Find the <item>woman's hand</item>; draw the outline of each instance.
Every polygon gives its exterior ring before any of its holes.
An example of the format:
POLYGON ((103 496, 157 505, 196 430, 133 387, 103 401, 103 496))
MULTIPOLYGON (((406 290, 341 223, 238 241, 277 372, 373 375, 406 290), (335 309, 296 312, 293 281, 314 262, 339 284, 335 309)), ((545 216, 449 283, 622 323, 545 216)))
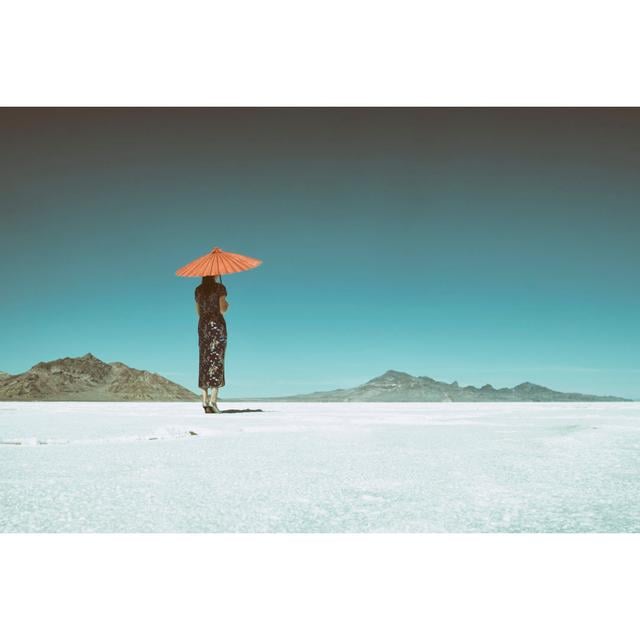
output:
POLYGON ((220 296, 219 300, 219 304, 221 313, 225 314, 228 308, 229 308, 229 304, 226 299, 226 296, 220 296))

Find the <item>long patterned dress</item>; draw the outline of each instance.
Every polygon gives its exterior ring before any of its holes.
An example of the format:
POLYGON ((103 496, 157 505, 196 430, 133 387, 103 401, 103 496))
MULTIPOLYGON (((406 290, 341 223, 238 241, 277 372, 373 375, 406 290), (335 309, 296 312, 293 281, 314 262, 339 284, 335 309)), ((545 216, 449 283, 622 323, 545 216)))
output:
POLYGON ((220 283, 215 283, 215 287, 206 291, 200 284, 195 290, 195 299, 199 306, 200 314, 198 325, 199 349, 199 372, 198 387, 203 389, 209 387, 221 387, 225 385, 224 362, 227 340, 227 331, 225 319, 220 310, 219 297, 227 295, 226 287, 220 283))

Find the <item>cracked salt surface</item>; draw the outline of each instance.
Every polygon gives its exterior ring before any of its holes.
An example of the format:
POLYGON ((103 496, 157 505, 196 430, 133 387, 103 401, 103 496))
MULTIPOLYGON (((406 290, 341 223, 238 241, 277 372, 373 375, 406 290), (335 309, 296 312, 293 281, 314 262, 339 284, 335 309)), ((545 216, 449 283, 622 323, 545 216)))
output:
MULTIPOLYGON (((198 403, 0 403, 0 532, 640 532, 640 403, 475 404, 469 403, 250 403, 264 413, 204 414, 198 403)), ((225 403, 221 408, 244 408, 245 403, 225 403)))

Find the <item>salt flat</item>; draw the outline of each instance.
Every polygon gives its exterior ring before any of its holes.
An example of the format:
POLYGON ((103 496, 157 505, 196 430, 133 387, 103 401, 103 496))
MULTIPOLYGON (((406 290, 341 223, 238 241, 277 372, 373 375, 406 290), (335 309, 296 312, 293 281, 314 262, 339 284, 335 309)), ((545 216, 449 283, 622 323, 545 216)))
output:
POLYGON ((264 413, 204 414, 198 403, 0 403, 0 532, 640 532, 640 403, 475 404, 393 403, 221 403, 221 408, 262 408, 264 413))

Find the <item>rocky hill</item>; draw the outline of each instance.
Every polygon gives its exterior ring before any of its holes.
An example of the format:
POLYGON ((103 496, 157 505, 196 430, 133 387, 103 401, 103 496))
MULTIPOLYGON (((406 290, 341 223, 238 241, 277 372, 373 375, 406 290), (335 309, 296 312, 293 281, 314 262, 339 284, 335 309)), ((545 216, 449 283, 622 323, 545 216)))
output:
POLYGON ((512 388, 495 388, 489 384, 480 387, 468 386, 460 387, 457 382, 449 383, 441 382, 425 376, 415 376, 399 371, 389 370, 380 376, 376 377, 357 387, 274 398, 245 398, 241 400, 251 400, 293 402, 455 402, 606 402, 627 401, 626 399, 612 396, 601 396, 559 392, 527 381, 512 388))
POLYGON ((99 401, 193 401, 199 397, 187 389, 159 375, 148 371, 131 368, 120 362, 105 363, 90 353, 80 357, 74 358, 68 357, 51 361, 38 363, 26 372, 21 374, 0 376, 0 400, 22 400, 99 401))

